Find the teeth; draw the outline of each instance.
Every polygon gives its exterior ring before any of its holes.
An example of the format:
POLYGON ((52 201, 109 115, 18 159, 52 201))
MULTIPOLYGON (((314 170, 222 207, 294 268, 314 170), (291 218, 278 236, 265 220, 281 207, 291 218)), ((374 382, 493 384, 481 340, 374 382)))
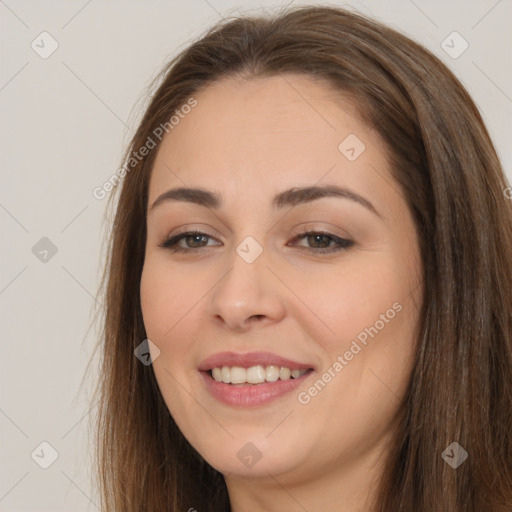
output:
POLYGON ((218 382, 222 382, 223 380, 223 376, 222 369, 220 368, 215 368, 213 369, 212 370, 212 377, 218 382))
POLYGON ((225 366, 221 368, 222 382, 226 383, 230 383, 230 368, 225 366))
POLYGON ((257 365, 249 368, 224 366, 221 368, 214 368, 211 370, 212 378, 218 382, 222 382, 228 384, 257 384, 265 382, 276 382, 278 379, 283 380, 296 379, 303 375, 308 371, 307 369, 297 370, 298 369, 291 370, 286 367, 281 367, 274 365, 270 365, 265 367, 261 365, 257 365))
POLYGON ((246 372, 247 382, 252 384, 256 384, 264 382, 266 378, 266 369, 262 366, 255 366, 247 369, 246 372))
POLYGON ((289 380, 291 375, 291 371, 290 369, 285 367, 281 367, 280 369, 280 373, 279 375, 281 380, 289 380))
POLYGON ((247 371, 245 368, 239 367, 232 367, 230 370, 230 376, 231 374, 230 380, 232 384, 241 384, 247 382, 247 371))
POLYGON ((265 380, 270 382, 274 382, 278 380, 280 375, 280 371, 278 367, 276 366, 271 365, 266 367, 265 378, 265 380))

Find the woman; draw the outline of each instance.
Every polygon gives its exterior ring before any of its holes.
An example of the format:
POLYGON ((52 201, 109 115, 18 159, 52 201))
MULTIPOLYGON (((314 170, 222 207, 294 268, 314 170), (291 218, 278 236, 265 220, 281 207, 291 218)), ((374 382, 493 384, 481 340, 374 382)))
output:
POLYGON ((341 9, 303 6, 269 18, 246 17, 222 22, 168 64, 129 148, 118 181, 119 194, 106 273, 106 305, 98 449, 104 511, 225 510, 455 511, 512 510, 512 213, 503 171, 476 106, 451 72, 428 51, 390 28, 341 9))

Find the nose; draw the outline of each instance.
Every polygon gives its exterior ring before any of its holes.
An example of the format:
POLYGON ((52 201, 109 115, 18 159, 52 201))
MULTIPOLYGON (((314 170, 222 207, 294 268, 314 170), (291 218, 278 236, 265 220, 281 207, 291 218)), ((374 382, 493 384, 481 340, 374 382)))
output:
POLYGON ((244 332, 250 329, 252 325, 257 324, 266 325, 278 322, 285 316, 285 307, 282 284, 266 266, 265 250, 253 263, 248 263, 234 251, 234 255, 229 261, 230 266, 213 290, 210 296, 209 309, 209 314, 214 321, 223 327, 238 332, 244 332))

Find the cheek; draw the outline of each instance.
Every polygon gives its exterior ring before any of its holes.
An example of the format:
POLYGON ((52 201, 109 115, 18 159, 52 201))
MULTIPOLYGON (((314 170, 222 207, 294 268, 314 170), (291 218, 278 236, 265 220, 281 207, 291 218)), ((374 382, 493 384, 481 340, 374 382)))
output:
POLYGON ((208 283, 207 275, 197 271, 188 271, 181 266, 174 265, 161 255, 148 254, 141 276, 140 291, 142 315, 147 337, 160 349, 160 356, 155 361, 153 367, 166 401, 173 394, 168 390, 175 387, 176 383, 168 373, 183 381, 196 371, 191 369, 190 355, 194 347, 194 340, 200 340, 203 331, 200 326, 204 324, 204 296, 211 287, 208 283))
POLYGON ((188 280, 183 274, 172 269, 168 263, 150 255, 145 261, 140 284, 141 305, 144 324, 147 336, 160 350, 159 357, 155 359, 152 366, 160 390, 169 410, 184 432, 189 432, 193 428, 186 420, 197 416, 197 411, 182 387, 188 381, 185 374, 187 366, 191 362, 186 358, 190 351, 189 341, 190 333, 187 329, 193 324, 197 313, 193 306, 204 293, 191 283, 186 288, 183 283, 188 280))
POLYGON ((150 255, 146 259, 141 278, 140 289, 141 306, 144 324, 149 338, 153 337, 155 342, 160 345, 172 335, 180 319, 184 318, 191 306, 198 291, 192 283, 188 282, 188 286, 185 286, 186 280, 181 273, 174 271, 169 265, 150 255))
POLYGON ((392 252, 358 256, 356 264, 346 266, 315 284, 308 282, 303 289, 311 309, 319 314, 310 321, 302 319, 304 329, 308 329, 314 339, 324 350, 323 366, 318 379, 324 377, 328 384, 319 383, 315 389, 305 389, 304 401, 311 399, 319 415, 325 411, 345 411, 339 415, 332 414, 341 421, 345 421, 344 415, 354 419, 371 417, 373 422, 379 419, 379 410, 386 419, 396 406, 395 399, 403 394, 408 382, 414 353, 417 323, 419 319, 418 303, 420 298, 421 290, 413 276, 415 267, 398 260, 392 252))
POLYGON ((391 254, 387 255, 374 253, 357 257, 336 269, 329 267, 323 274, 319 273, 307 280, 295 281, 302 284, 295 288, 298 297, 302 298, 311 314, 295 316, 299 321, 303 322, 303 328, 308 331, 314 331, 314 339, 321 343, 332 358, 350 348, 351 341, 359 337, 364 340, 366 330, 377 323, 377 330, 384 332, 394 331, 402 321, 401 314, 397 312, 407 299, 412 289, 407 269, 395 263, 391 254))

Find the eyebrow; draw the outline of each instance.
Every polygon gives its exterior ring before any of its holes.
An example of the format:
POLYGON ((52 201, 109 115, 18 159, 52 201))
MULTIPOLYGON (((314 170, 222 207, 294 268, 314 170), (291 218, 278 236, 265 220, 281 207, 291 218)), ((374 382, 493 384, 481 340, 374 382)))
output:
MULTIPOLYGON (((274 209, 278 210, 288 206, 294 206, 301 204, 308 203, 322 198, 331 197, 336 197, 349 200, 357 203, 363 206, 382 219, 382 217, 378 212, 370 201, 351 189, 334 185, 319 186, 296 187, 283 191, 275 196, 272 203, 274 209)), ((167 190, 158 197, 150 207, 150 211, 165 203, 176 201, 189 202, 213 209, 218 209, 222 206, 223 202, 222 196, 217 193, 199 188, 181 187, 167 190)))

